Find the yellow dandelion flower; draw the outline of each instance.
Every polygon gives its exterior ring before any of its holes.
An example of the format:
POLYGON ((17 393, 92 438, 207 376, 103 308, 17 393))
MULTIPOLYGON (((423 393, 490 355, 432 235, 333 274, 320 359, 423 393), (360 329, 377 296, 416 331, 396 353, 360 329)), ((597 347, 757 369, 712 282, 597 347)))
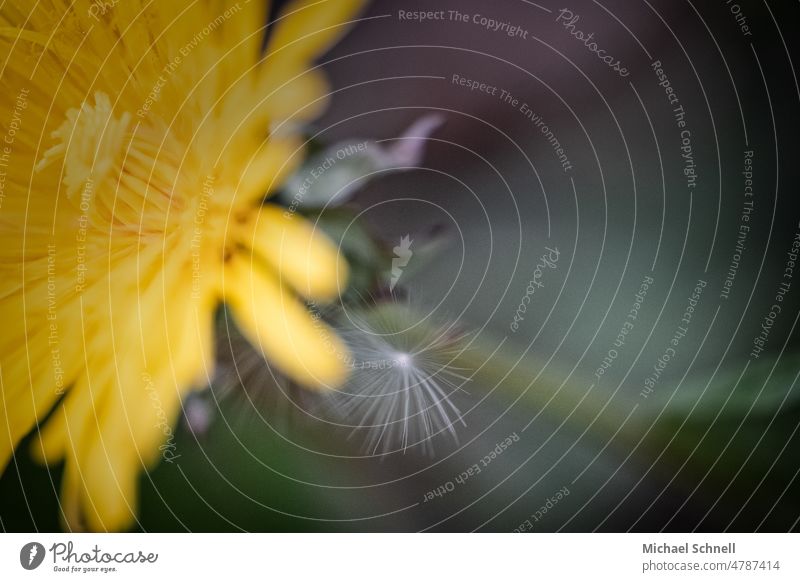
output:
POLYGON ((301 219, 262 201, 265 194, 280 185, 302 161, 302 143, 297 128, 321 111, 328 93, 324 78, 311 62, 343 33, 362 3, 356 0, 294 0, 280 13, 263 46, 267 7, 259 0, 178 2, 69 0, 11 1, 0 6, 2 105, 0 109, 0 314, 4 327, 0 349, 0 470, 5 468, 21 439, 42 422, 32 452, 45 463, 65 462, 61 495, 64 522, 70 529, 119 530, 134 523, 139 472, 156 461, 187 392, 206 384, 213 368, 212 317, 223 301, 246 336, 277 368, 311 388, 335 387, 345 379, 345 346, 308 314, 302 298, 318 301, 332 300, 346 283, 347 268, 334 245, 301 219))

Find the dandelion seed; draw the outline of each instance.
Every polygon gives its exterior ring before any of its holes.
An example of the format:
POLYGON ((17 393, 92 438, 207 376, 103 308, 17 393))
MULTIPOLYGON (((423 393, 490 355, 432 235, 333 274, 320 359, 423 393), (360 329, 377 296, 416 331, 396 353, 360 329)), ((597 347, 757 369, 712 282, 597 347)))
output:
POLYGON ((326 395, 335 415, 352 428, 351 438, 363 434, 365 450, 371 454, 386 453, 418 447, 427 454, 433 454, 433 439, 444 433, 458 443, 456 424, 466 425, 459 408, 453 403, 453 398, 469 380, 466 371, 453 365, 453 361, 463 349, 464 334, 445 326, 409 327, 408 321, 398 310, 379 308, 357 314, 349 314, 349 324, 339 333, 350 349, 353 358, 349 363, 352 371, 349 381, 340 391, 326 395))

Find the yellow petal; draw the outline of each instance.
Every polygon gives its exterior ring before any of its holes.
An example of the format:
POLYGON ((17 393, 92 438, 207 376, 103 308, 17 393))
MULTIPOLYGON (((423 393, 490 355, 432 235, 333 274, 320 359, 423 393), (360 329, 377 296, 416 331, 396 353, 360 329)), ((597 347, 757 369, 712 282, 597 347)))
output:
POLYGON ((124 422, 117 421, 106 428, 100 438, 96 438, 91 444, 87 453, 84 472, 85 490, 81 508, 90 531, 120 531, 128 529, 134 523, 137 504, 138 473, 145 468, 137 459, 134 452, 129 448, 124 437, 118 442, 114 433, 124 431, 124 422))
POLYGON ((279 207, 267 204, 263 206, 253 218, 252 230, 246 240, 240 241, 246 246, 252 248, 256 256, 263 258, 278 274, 281 282, 289 285, 300 294, 316 301, 329 301, 343 292, 347 285, 348 273, 347 263, 340 255, 337 248, 323 232, 304 219, 279 207))
POLYGON ((62 515, 62 528, 66 531, 83 531, 80 507, 80 476, 78 466, 73 455, 65 464, 62 477, 60 497, 60 507, 62 515))
MULTIPOLYGON (((0 420, 0 471, 2 471, 19 442, 36 424, 44 419, 62 393, 56 382, 56 373, 63 375, 72 372, 58 372, 61 368, 60 359, 57 364, 59 368, 54 367, 53 353, 44 341, 29 345, 30 351, 14 352, 18 359, 7 366, 0 358, 0 420)), ((65 348, 57 357, 61 358, 66 354, 76 354, 77 350, 65 348)), ((70 369, 74 367, 74 362, 63 364, 63 369, 70 369)))
POLYGON ((105 405, 109 391, 105 389, 106 382, 111 382, 113 364, 110 361, 101 375, 93 375, 91 382, 86 376, 82 376, 69 391, 62 404, 55 409, 52 415, 39 430, 39 438, 31 442, 31 452, 34 459, 42 463, 55 463, 61 461, 67 452, 79 450, 78 443, 97 426, 98 411, 105 405))
MULTIPOLYGON (((6 400, 4 396, 0 404, 0 418, 3 422, 0 426, 0 472, 4 469, 18 443, 38 422, 44 418, 59 396, 53 390, 38 391, 32 388, 26 394, 22 394, 11 400, 6 400)), ((34 377, 34 382, 41 385, 41 380, 34 377)), ((9 381, 3 378, 1 383, 4 385, 9 381)))
MULTIPOLYGON (((60 452, 58 445, 48 449, 44 454, 64 455, 66 457, 61 487, 61 500, 64 528, 69 531, 83 531, 85 527, 85 516, 87 504, 84 493, 86 481, 93 479, 86 461, 89 447, 93 441, 108 400, 110 390, 105 389, 112 383, 113 365, 107 361, 105 366, 95 360, 90 363, 90 368, 100 370, 90 378, 82 376, 71 390, 63 408, 56 411, 46 426, 46 434, 42 438, 47 440, 48 447, 51 440, 56 441, 59 435, 63 438, 60 452), (60 422, 59 417, 64 418, 64 423, 60 422)), ((91 506, 90 499, 87 506, 91 506)))
POLYGON ((223 287, 225 301, 231 309, 239 328, 252 344, 261 350, 267 360, 285 373, 308 387, 318 389, 328 389, 337 387, 345 380, 347 373, 345 362, 349 361, 349 351, 328 326, 313 318, 303 305, 284 287, 257 265, 248 262, 241 257, 235 255, 226 265, 223 287))
POLYGON ((296 171, 304 157, 304 150, 303 141, 295 137, 269 139, 250 160, 240 178, 236 194, 237 199, 253 200, 262 197, 267 193, 272 192, 279 188, 290 174, 296 171))
POLYGON ((321 69, 308 69, 301 74, 287 81, 269 93, 265 101, 270 118, 274 122, 278 121, 305 122, 315 119, 326 109, 330 98, 330 86, 325 75, 321 69))
POLYGON ((284 62, 309 62, 324 52, 346 32, 358 12, 366 2, 363 0, 296 0, 288 4, 277 21, 267 46, 267 65, 280 65, 275 68, 280 68, 284 62))
POLYGON ((38 438, 34 438, 31 444, 30 450, 32 458, 37 462, 41 464, 54 464, 59 462, 63 459, 68 441, 68 418, 65 406, 60 406, 54 412, 45 425, 39 427, 38 438))
POLYGON ((152 377, 144 376, 138 362, 131 365, 121 365, 117 382, 107 404, 99 413, 96 425, 89 430, 88 443, 79 461, 84 474, 83 492, 81 507, 90 530, 115 531, 128 529, 133 523, 138 502, 138 475, 159 459, 164 447, 174 447, 174 424, 180 408, 180 396, 182 387, 170 382, 171 371, 163 368, 154 372, 152 377))
POLYGON ((263 125, 270 123, 279 130, 285 127, 284 123, 305 123, 318 117, 326 108, 330 99, 330 87, 324 72, 319 68, 309 68, 303 71, 293 67, 285 70, 259 74, 256 87, 248 89, 262 99, 249 115, 255 123, 263 125), (279 76, 279 72, 286 76, 279 76))

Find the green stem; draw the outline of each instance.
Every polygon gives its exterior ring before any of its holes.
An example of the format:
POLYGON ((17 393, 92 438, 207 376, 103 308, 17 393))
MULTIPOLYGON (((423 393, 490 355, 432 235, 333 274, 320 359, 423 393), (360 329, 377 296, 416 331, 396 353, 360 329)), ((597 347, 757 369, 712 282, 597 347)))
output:
POLYGON ((620 427, 625 423, 626 429, 625 434, 639 433, 639 429, 632 431, 638 424, 634 414, 625 422, 630 413, 614 402, 612 397, 578 372, 566 372, 534 355, 516 351, 504 345, 497 349, 501 342, 484 337, 473 341, 459 356, 454 364, 474 372, 473 378, 490 390, 497 392, 514 401, 523 403, 538 413, 551 418, 565 421, 576 428, 588 428, 599 436, 621 434, 620 427))
MULTIPOLYGON (((518 351, 506 341, 502 341, 482 331, 480 335, 455 339, 450 351, 456 355, 448 365, 466 370, 462 373, 484 388, 514 401, 523 403, 534 412, 532 418, 539 414, 567 423, 582 430, 588 426, 593 432, 609 436, 624 432, 619 430, 632 410, 623 408, 591 381, 578 372, 567 372, 533 354, 518 351)), ((397 330, 408 329, 405 333, 417 335, 421 343, 442 333, 442 327, 430 322, 407 307, 396 303, 384 303, 375 308, 373 315, 397 330), (418 322, 409 329, 409 322, 418 322)), ((635 420, 638 414, 632 414, 626 424, 626 433, 639 434, 639 430, 630 431, 639 423, 635 420)))

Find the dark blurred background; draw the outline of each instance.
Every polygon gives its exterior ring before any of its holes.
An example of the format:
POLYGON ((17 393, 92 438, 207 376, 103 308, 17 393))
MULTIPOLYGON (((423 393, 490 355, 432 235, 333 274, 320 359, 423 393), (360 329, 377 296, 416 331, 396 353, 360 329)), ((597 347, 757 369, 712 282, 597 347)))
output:
MULTIPOLYGON (((366 453, 359 439, 307 413, 321 405, 293 388, 281 393, 256 366, 244 387, 206 393, 213 414, 208 432, 199 437, 180 423, 175 464, 163 463, 144 479, 140 528, 149 531, 405 531, 409 530, 554 531, 776 531, 797 530, 800 516, 797 323, 800 276, 783 278, 800 218, 796 202, 800 90, 794 68, 800 7, 796 2, 578 1, 568 3, 378 0, 324 62, 334 86, 331 109, 313 127, 322 143, 363 137, 388 143, 425 112, 442 112, 447 122, 431 136, 422 168, 373 180, 354 199, 363 227, 393 246, 402 236, 421 237, 437 224, 447 229, 446 246, 404 281, 413 309, 473 331, 489 355, 497 346, 511 364, 476 378, 455 398, 465 417, 456 443, 445 436, 434 438, 435 456, 414 449, 383 455, 366 453), (706 283, 686 331, 647 399, 640 392, 673 338, 698 280, 706 283), (516 333, 509 327, 545 247, 559 249, 558 268, 547 270, 516 333), (596 378, 647 276, 653 279, 633 326, 605 374, 596 378), (628 68, 629 76, 618 75, 569 32, 593 33, 596 44, 628 68), (759 357, 750 355, 783 280, 790 284, 759 357), (651 64, 659 60, 686 114, 682 129, 651 64), (462 485, 453 481, 513 434, 520 438, 462 485), (546 134, 520 110, 523 103, 543 119, 571 163, 566 172, 546 134), (680 130, 689 130, 696 185, 688 188, 680 130), (400 19, 400 12, 445 10, 446 20, 423 22, 400 19), (485 28, 475 14, 520 27, 518 37, 485 28), (499 88, 495 95, 453 84, 453 74, 499 88), (752 151, 753 197, 745 198, 745 152, 752 151), (734 256, 741 256, 727 298, 722 296, 734 256), (558 20, 562 7, 579 16, 571 29, 558 20), (450 9, 469 15, 467 22, 449 20, 450 9), (742 218, 746 199, 754 202, 747 223, 742 218), (446 493, 425 502, 426 494, 442 486, 446 493), (741 224, 750 227, 737 252, 741 224), (512 94, 516 104, 501 100, 500 89, 512 94)), ((47 472, 20 455, 0 479, 3 527, 8 530, 56 530, 58 470, 47 472)))

